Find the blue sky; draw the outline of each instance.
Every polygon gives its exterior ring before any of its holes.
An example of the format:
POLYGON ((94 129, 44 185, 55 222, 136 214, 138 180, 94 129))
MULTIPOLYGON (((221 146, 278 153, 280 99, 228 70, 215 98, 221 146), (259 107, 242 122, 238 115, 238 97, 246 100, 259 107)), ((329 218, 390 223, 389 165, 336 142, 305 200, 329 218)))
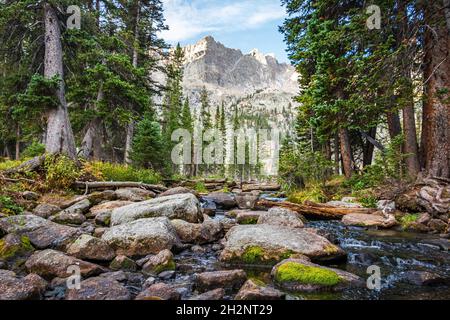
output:
POLYGON ((218 41, 231 48, 241 49, 243 53, 249 53, 254 47, 265 53, 274 53, 279 61, 288 62, 282 35, 278 32, 278 28, 282 23, 286 15, 285 10, 281 5, 279 0, 163 0, 164 5, 166 22, 170 29, 162 34, 163 38, 173 45, 179 42, 183 45, 192 44, 207 35, 211 35, 218 41))

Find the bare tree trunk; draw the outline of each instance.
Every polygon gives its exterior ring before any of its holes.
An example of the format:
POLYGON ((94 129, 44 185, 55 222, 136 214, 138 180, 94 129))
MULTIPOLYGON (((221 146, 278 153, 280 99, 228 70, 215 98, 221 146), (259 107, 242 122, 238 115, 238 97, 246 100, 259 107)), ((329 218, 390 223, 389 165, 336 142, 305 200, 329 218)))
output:
POLYGON ((349 136, 348 131, 346 128, 340 128, 339 131, 340 142, 343 167, 344 174, 347 178, 351 177, 353 173, 352 162, 352 154, 349 136))
POLYGON ((450 95, 449 91, 450 87, 450 35, 446 18, 446 10, 443 10, 444 0, 436 0, 434 1, 425 1, 425 22, 427 25, 425 37, 425 56, 424 60, 426 64, 424 77, 426 82, 425 92, 426 100, 424 105, 423 118, 424 139, 422 140, 425 159, 425 167, 428 175, 437 177, 450 178, 450 95))
POLYGON ((334 142, 334 154, 335 170, 335 174, 338 175, 340 174, 340 147, 339 136, 340 135, 336 134, 334 142))
MULTIPOLYGON (((89 122, 86 132, 83 139, 81 148, 82 150, 82 156, 87 159, 101 159, 103 154, 102 141, 103 134, 102 133, 102 120, 97 116, 89 122)), ((98 92, 96 101, 96 105, 102 101, 104 96, 103 88, 103 84, 100 85, 98 92)), ((93 107, 96 108, 96 106, 93 107)))
POLYGON ((20 139, 21 133, 19 124, 17 124, 16 127, 16 135, 15 152, 15 159, 18 160, 20 159, 20 139))
POLYGON ((49 79, 56 76, 60 77, 61 81, 56 93, 59 103, 57 107, 51 109, 48 113, 46 149, 47 153, 63 153, 74 159, 76 158, 76 151, 74 138, 68 114, 67 105, 65 97, 65 91, 63 65, 63 56, 61 40, 61 33, 58 19, 55 10, 50 3, 44 3, 45 23, 45 47, 44 70, 44 76, 49 79))
MULTIPOLYGON (((134 120, 130 120, 127 126, 126 137, 125 151, 124 160, 126 164, 132 164, 131 156, 132 144, 135 124, 134 120)), ((140 11, 140 1, 137 1, 137 8, 135 25, 134 40, 133 46, 132 63, 134 68, 137 68, 138 62, 138 51, 136 47, 139 40, 139 33, 140 11)))
MULTIPOLYGON (((369 141, 367 141, 364 146, 363 155, 363 168, 372 164, 374 149, 374 144, 369 141)), ((377 127, 372 127, 369 132, 369 136, 375 139, 376 137, 377 127)))
POLYGON ((388 129, 391 140, 401 134, 401 126, 400 119, 398 113, 399 112, 387 112, 386 116, 387 116, 388 129))

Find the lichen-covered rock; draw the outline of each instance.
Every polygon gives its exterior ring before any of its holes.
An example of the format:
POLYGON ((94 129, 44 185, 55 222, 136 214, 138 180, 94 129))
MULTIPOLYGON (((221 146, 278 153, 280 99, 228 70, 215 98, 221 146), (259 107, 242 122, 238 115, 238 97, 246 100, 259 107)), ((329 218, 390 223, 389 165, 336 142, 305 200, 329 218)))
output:
POLYGON ((158 197, 162 197, 180 194, 190 193, 194 195, 198 198, 199 196, 199 194, 195 191, 191 189, 184 187, 173 187, 175 188, 171 188, 164 192, 158 195, 158 197))
POLYGON ((136 220, 131 222, 112 227, 105 232, 102 237, 116 252, 118 254, 122 254, 128 256, 144 256, 150 254, 155 254, 165 249, 171 249, 173 245, 179 241, 175 230, 168 219, 164 217, 160 217, 158 218, 149 218, 136 220))
POLYGON ((282 292, 274 288, 268 286, 264 283, 255 279, 248 279, 245 283, 234 298, 234 300, 280 300, 285 298, 285 294, 282 292))
POLYGON ((115 191, 111 190, 104 190, 106 191, 96 192, 91 193, 85 197, 90 201, 92 205, 96 205, 104 201, 112 201, 117 199, 117 197, 115 191))
POLYGON ((136 300, 180 300, 180 295, 174 288, 167 284, 163 283, 157 283, 150 286, 137 295, 136 300))
POLYGON ((338 269, 330 268, 321 266, 308 261, 308 259, 286 259, 273 267, 271 274, 275 284, 279 287, 286 290, 294 292, 328 291, 338 291, 346 289, 350 287, 359 287, 363 285, 362 279, 355 275, 338 269))
POLYGON ((107 212, 101 212, 96 215, 95 220, 95 224, 98 226, 105 226, 109 227, 111 222, 111 212, 105 211, 107 212))
POLYGON ((189 222, 196 223, 201 222, 203 218, 198 200, 193 194, 187 193, 189 194, 180 194, 164 197, 160 197, 147 201, 140 202, 126 206, 114 209, 111 216, 111 225, 114 226, 122 224, 143 218, 160 217, 166 217, 170 219, 181 219, 189 222))
POLYGON ((29 238, 25 236, 21 236, 14 234, 8 234, 0 240, 0 260, 4 262, 11 270, 15 270, 19 268, 26 260, 32 253, 34 249, 30 242, 29 238))
POLYGON ((237 202, 231 194, 223 192, 211 192, 213 193, 209 193, 207 197, 204 198, 210 199, 216 203, 217 207, 224 209, 231 209, 237 206, 237 202))
POLYGON ((342 219, 342 223, 346 225, 353 226, 369 227, 373 227, 390 228, 398 224, 394 216, 388 214, 388 218, 383 215, 373 214, 355 214, 354 213, 345 215, 342 219))
POLYGON ((208 301, 209 300, 213 301, 214 300, 222 300, 225 295, 225 291, 223 288, 219 288, 217 289, 211 290, 201 294, 192 297, 188 300, 208 301))
POLYGON ((83 276, 90 276, 99 274, 105 271, 104 268, 95 264, 88 262, 66 255, 61 252, 49 249, 36 252, 26 261, 25 265, 28 271, 39 275, 46 279, 51 279, 57 277, 64 278, 73 275, 68 268, 71 266, 78 266, 80 269, 80 274, 83 276))
POLYGON ((259 218, 257 224, 267 224, 284 226, 294 228, 303 228, 304 225, 302 220, 297 213, 288 209, 282 208, 277 208, 273 207, 267 212, 262 213, 259 218))
POLYGON ((80 284, 80 289, 68 289, 66 296, 66 300, 130 300, 131 298, 130 292, 121 284, 116 280, 104 277, 94 277, 82 281, 80 284))
POLYGON ((83 215, 87 213, 88 212, 91 205, 91 204, 90 200, 86 198, 73 204, 67 208, 62 211, 63 213, 72 214, 79 214, 83 215))
POLYGON ((240 288, 247 278, 247 276, 244 270, 224 270, 222 271, 217 271, 205 272, 197 274, 196 273, 195 282, 196 289, 202 292, 208 291, 214 289, 221 288, 232 289, 236 289, 240 288))
POLYGON ((45 218, 47 218, 55 214, 60 211, 61 211, 61 208, 55 205, 46 203, 41 203, 43 204, 38 204, 33 210, 33 214, 40 217, 45 218))
POLYGON ((106 242, 101 239, 85 234, 83 234, 74 242, 69 246, 67 250, 67 254, 82 259, 100 261, 111 261, 115 256, 115 252, 106 242))
POLYGON ((182 242, 187 243, 204 244, 213 242, 219 240, 223 234, 223 229, 221 223, 206 216, 203 223, 199 224, 190 223, 183 220, 176 219, 171 221, 176 231, 178 236, 182 242))
POLYGON ((259 196, 252 193, 239 193, 235 195, 235 199, 237 204, 240 209, 254 209, 257 199, 258 201, 259 196))
POLYGON ((134 260, 131 259, 124 255, 120 255, 116 257, 115 257, 113 261, 110 263, 109 268, 112 270, 121 270, 133 272, 137 270, 137 265, 134 260))
POLYGON ((312 232, 306 231, 300 228, 293 228, 274 225, 262 224, 256 225, 241 225, 234 227, 227 233, 226 238, 225 247, 220 256, 220 261, 235 264, 247 264, 252 265, 267 264, 272 265, 295 254, 299 254, 307 256, 316 261, 325 261, 338 260, 346 257, 345 252, 325 238, 312 232))
POLYGON ((132 201, 136 202, 137 201, 143 201, 147 200, 156 196, 156 194, 152 191, 139 188, 123 188, 115 191, 116 196, 118 200, 132 201))
POLYGON ((143 266, 142 269, 143 272, 148 275, 157 275, 165 271, 169 271, 175 270, 176 265, 173 259, 173 255, 171 251, 166 249, 167 250, 163 250, 157 254, 149 257, 143 266))
POLYGON ((63 248, 70 242, 76 239, 79 235, 79 230, 71 227, 58 224, 37 216, 29 214, 31 215, 20 215, 12 216, 0 219, 0 232, 9 233, 14 233, 18 235, 28 237, 32 245, 38 249, 55 248, 63 248))
POLYGON ((0 270, 0 300, 37 300, 41 299, 44 292, 47 286, 47 282, 39 276, 35 274, 30 274, 23 278, 18 278, 14 272, 5 270, 0 270))

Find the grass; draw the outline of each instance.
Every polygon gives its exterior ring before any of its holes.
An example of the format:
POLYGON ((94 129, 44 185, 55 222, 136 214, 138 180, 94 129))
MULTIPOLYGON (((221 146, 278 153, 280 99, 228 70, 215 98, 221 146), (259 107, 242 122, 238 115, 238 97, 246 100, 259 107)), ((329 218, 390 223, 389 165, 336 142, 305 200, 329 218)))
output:
POLYGON ((296 191, 291 192, 288 196, 288 201, 301 204, 305 202, 306 201, 310 201, 320 203, 326 202, 328 200, 323 188, 320 184, 313 184, 315 185, 311 185, 304 189, 296 191))
POLYGON ((17 205, 10 197, 2 195, 0 195, 0 212, 7 215, 14 215, 21 214, 24 210, 21 206, 17 205))
POLYGON ((415 222, 416 222, 419 217, 419 214, 407 214, 400 218, 400 222, 402 227, 402 229, 407 229, 409 226, 411 224, 415 222))
POLYGON ((208 193, 208 191, 206 187, 204 182, 200 181, 196 182, 194 189, 196 191, 199 193, 208 193))
POLYGON ((161 175, 153 170, 149 169, 143 169, 125 165, 105 162, 93 162, 88 165, 89 167, 90 173, 101 180, 108 181, 129 181, 140 182, 150 184, 155 184, 160 183, 162 179, 161 175))
POLYGON ((278 267, 275 274, 275 280, 280 283, 291 282, 297 282, 303 284, 317 285, 326 286, 334 286, 338 284, 341 280, 337 273, 330 270, 317 267, 304 265, 296 262, 286 262, 278 267))

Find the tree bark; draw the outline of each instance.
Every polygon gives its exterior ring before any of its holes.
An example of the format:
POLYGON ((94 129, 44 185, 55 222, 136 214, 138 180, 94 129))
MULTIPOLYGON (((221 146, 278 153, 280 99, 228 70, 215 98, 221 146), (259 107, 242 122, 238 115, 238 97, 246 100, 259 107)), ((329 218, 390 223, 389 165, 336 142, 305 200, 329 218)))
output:
MULTIPOLYGON (((363 168, 372 164, 374 149, 374 144, 369 141, 368 141, 364 144, 363 157, 363 168)), ((369 132, 369 136, 373 138, 374 140, 376 137, 377 127, 372 127, 369 132)))
MULTIPOLYGON (((102 133, 102 120, 97 116, 89 122, 85 135, 83 139, 81 148, 83 157, 90 160, 95 159, 95 160, 102 159, 103 154, 102 141, 103 134, 102 133)), ((103 87, 101 83, 97 95, 96 104, 100 103, 104 96, 103 87)), ((96 108, 96 106, 93 107, 96 108)))
POLYGON ((19 124, 17 124, 16 127, 16 135, 15 152, 15 159, 18 160, 20 159, 20 139, 21 133, 19 124))
POLYGON ((352 162, 352 154, 349 136, 348 131, 346 128, 340 128, 339 131, 340 142, 340 146, 343 168, 344 174, 347 178, 351 177, 353 173, 352 162))
POLYGON ((76 151, 74 138, 68 114, 67 105, 65 97, 65 91, 63 65, 63 56, 61 40, 61 32, 55 8, 50 3, 44 3, 45 27, 45 47, 44 70, 44 77, 49 78, 57 76, 61 79, 56 95, 58 99, 58 106, 49 110, 47 118, 47 130, 46 151, 51 154, 56 153, 63 153, 74 159, 76 158, 76 151))
POLYGON ((334 140, 334 156, 335 170, 335 174, 338 175, 340 174, 340 149, 339 136, 337 133, 334 140))
POLYGON ((397 111, 393 112, 388 112, 386 113, 388 126, 389 135, 391 139, 391 140, 401 134, 401 125, 399 116, 397 111))
POLYGON ((426 173, 430 176, 449 178, 450 174, 450 87, 450 35, 447 23, 446 10, 443 10, 444 6, 444 0, 424 1, 425 11, 425 22, 427 26, 425 33, 425 58, 424 56, 425 68, 424 76, 425 82, 425 93, 426 99, 423 112, 423 132, 424 136, 422 142, 423 147, 426 173))

